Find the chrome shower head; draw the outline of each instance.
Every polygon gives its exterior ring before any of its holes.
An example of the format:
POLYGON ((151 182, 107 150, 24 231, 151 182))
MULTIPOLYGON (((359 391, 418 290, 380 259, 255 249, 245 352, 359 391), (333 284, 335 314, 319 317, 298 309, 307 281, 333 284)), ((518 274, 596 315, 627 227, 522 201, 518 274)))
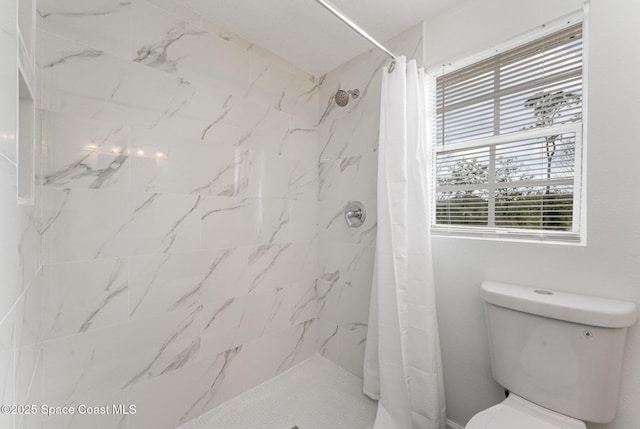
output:
POLYGON ((359 90, 357 89, 346 91, 341 89, 340 88, 335 95, 335 101, 338 106, 343 107, 347 105, 349 100, 349 95, 354 99, 358 98, 359 94, 359 90))

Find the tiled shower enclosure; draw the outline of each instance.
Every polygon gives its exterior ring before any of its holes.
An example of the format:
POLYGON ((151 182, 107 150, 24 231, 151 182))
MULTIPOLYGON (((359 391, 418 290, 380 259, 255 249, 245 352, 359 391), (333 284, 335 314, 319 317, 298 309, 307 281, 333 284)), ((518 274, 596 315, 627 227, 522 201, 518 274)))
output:
MULTIPOLYGON (((9 243, 23 250, 11 264, 19 274, 3 311, 1 357, 5 379, 4 402, 70 405, 136 404, 134 415, 24 417, 2 421, 2 427, 57 428, 173 428, 267 380, 318 352, 357 375, 361 375, 375 244, 375 207, 380 70, 387 58, 371 50, 326 75, 313 76, 169 0, 44 0, 37 2, 36 62, 39 123, 36 205, 15 206, 15 166, 2 167, 4 200, 16 210, 2 227, 12 232, 9 243), (348 200, 362 200, 368 208, 368 220, 360 229, 347 228, 341 213, 348 200), (362 95, 344 108, 336 107, 332 96, 338 88, 358 88, 362 95)), ((421 28, 417 26, 389 43, 396 52, 421 56, 421 28)))

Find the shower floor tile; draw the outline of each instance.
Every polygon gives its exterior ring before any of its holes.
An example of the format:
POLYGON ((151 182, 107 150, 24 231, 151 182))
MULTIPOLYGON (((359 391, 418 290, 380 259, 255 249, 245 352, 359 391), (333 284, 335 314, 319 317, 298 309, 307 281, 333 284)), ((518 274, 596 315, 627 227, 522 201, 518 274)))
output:
POLYGON ((291 429, 296 426, 300 429, 368 429, 372 427, 376 409, 376 402, 369 399, 362 392, 362 380, 354 375, 321 357, 315 356, 301 363, 288 371, 183 425, 178 429, 291 429))

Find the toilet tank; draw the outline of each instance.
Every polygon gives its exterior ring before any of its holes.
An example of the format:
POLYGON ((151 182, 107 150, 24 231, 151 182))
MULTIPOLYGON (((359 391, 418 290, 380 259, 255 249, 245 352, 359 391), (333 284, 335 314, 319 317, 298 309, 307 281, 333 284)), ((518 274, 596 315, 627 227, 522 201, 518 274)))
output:
POLYGON ((490 349, 493 376, 497 382, 510 391, 540 406, 577 419, 600 423, 610 422, 615 417, 617 406, 624 348, 627 328, 636 322, 636 307, 634 303, 493 282, 482 282, 481 295, 484 302, 490 349))

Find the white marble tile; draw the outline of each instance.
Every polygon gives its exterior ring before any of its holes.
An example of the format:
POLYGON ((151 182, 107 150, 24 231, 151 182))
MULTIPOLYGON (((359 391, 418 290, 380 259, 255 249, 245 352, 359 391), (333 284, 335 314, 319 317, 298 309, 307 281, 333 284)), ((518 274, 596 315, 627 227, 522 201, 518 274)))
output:
POLYGON ((249 90, 253 96, 262 100, 264 104, 268 104, 273 106, 278 110, 282 110, 282 104, 287 96, 287 91, 291 91, 294 86, 297 82, 296 70, 292 70, 293 67, 289 66, 282 60, 272 55, 268 59, 265 54, 265 51, 253 45, 250 49, 250 75, 251 85, 249 90))
POLYGON ((51 339, 90 331, 128 322, 128 264, 126 258, 117 259, 104 259, 48 265, 44 267, 44 282, 42 315, 43 339, 51 339))
POLYGON ((40 389, 42 362, 41 346, 37 344, 27 345, 16 350, 16 386, 15 388, 16 404, 32 404, 40 402, 30 402, 38 397, 40 389))
MULTIPOLYGON (((20 286, 20 290, 23 291, 33 282, 38 273, 41 263, 41 236, 39 228, 40 224, 41 209, 38 203, 31 205, 23 205, 19 206, 20 214, 20 242, 18 250, 20 259, 20 273, 21 277, 20 286)), ((40 201, 41 191, 36 186, 35 193, 36 201, 40 201)))
POLYGON ((195 419, 179 427, 178 429, 274 429, 291 428, 296 425, 302 428, 340 428, 363 429, 372 427, 378 404, 362 393, 362 380, 320 356, 312 356, 293 368, 195 419))
MULTIPOLYGON (((15 403, 14 388, 15 377, 14 366, 14 351, 10 349, 8 350, 0 350, 0 398, 3 404, 11 404, 15 403)), ((13 422, 13 416, 9 414, 0 413, 0 426, 8 428, 12 428, 13 422)))
MULTIPOLYGON (((200 143, 205 142, 230 146, 236 144, 245 133, 243 129, 224 123, 226 117, 239 99, 233 96, 230 92, 223 89, 219 89, 196 83, 183 84, 186 97, 182 98, 182 102, 149 126, 150 130, 138 130, 133 132, 133 147, 137 143, 136 139, 142 138, 142 142, 147 143, 149 138, 164 141, 170 139, 174 142, 200 143)), ((158 73, 154 68, 148 68, 153 73, 158 73)))
POLYGON ((316 349, 316 321, 310 320, 284 330, 277 331, 269 335, 263 336, 243 346, 244 355, 240 357, 246 360, 247 374, 253 379, 261 383, 283 372, 312 355, 316 349), (255 356, 261 357, 257 362, 255 356))
MULTIPOLYGON (((319 313, 318 346, 320 353, 357 375, 361 376, 375 247, 376 223, 376 176, 378 136, 379 129, 381 68, 389 60, 376 50, 370 50, 339 67, 321 78, 319 101, 320 115, 318 130, 320 170, 319 213, 319 225, 320 255, 318 289, 324 291, 319 313), (348 228, 343 218, 343 208, 348 200, 360 200, 367 206, 367 220, 361 228, 348 228), (333 98, 337 89, 360 89, 360 97, 342 108, 337 107, 333 98)), ((386 43, 393 50, 420 59, 421 35, 420 27, 414 27, 399 37, 386 43)))
MULTIPOLYGON (((231 44, 235 45, 241 49, 247 51, 253 44, 253 43, 241 37, 237 34, 232 32, 215 22, 215 17, 209 18, 205 12, 203 19, 203 29, 213 35, 218 37, 231 44)), ((181 0, 175 0, 187 7, 191 7, 187 3, 181 0)))
POLYGON ((244 92, 250 81, 249 59, 247 54, 236 46, 195 26, 144 1, 139 1, 133 4, 132 20, 135 24, 132 30, 132 49, 131 58, 135 61, 174 74, 190 81, 202 83, 218 87, 221 82, 234 93, 244 92))
POLYGON ((354 196, 353 200, 359 200, 365 205, 367 212, 367 216, 364 224, 357 228, 352 228, 347 225, 344 216, 344 209, 348 202, 353 198, 338 200, 330 199, 324 200, 319 203, 319 209, 318 220, 320 241, 327 241, 358 244, 367 244, 375 241, 377 217, 376 202, 376 198, 361 198, 354 196))
POLYGON ((318 107, 319 81, 312 75, 298 68, 284 59, 257 45, 253 44, 247 49, 251 56, 251 67, 252 85, 250 90, 252 94, 278 110, 298 117, 302 117, 316 121, 318 113, 318 107))
POLYGON ((261 198, 256 200, 256 216, 253 221, 258 225, 258 239, 257 243, 264 243, 268 244, 277 243, 286 243, 291 241, 290 229, 291 229, 289 204, 286 200, 261 198))
POLYGON ((303 242, 313 241, 317 239, 318 235, 318 205, 317 201, 311 200, 291 200, 289 203, 289 235, 290 241, 303 242))
POLYGON ((92 392, 111 392, 125 389, 142 381, 168 373, 185 365, 196 358, 200 347, 200 307, 192 312, 186 311, 174 312, 160 317, 53 340, 43 343, 43 394, 42 399, 44 403, 56 403, 60 401, 81 400, 92 392))
MULTIPOLYGON (((37 342, 39 338, 39 319, 40 307, 39 284, 40 276, 36 275, 17 300, 9 313, 0 325, 0 394, 3 404, 27 404, 30 397, 30 392, 39 390, 40 359, 39 346, 37 342)), ((17 415, 13 417, 16 423, 22 423, 23 419, 17 415)))
POLYGON ((247 248, 230 248, 207 251, 190 252, 174 254, 147 255, 130 258, 130 277, 129 314, 132 319, 140 319, 155 316, 178 310, 196 308, 201 305, 208 307, 214 302, 223 301, 235 294, 237 290, 246 290, 247 248))
POLYGON ((273 244, 261 245, 253 247, 249 254, 248 267, 248 292, 270 289, 280 285, 316 279, 318 250, 315 242, 301 242, 299 243, 273 244))
POLYGON ((20 273, 20 267, 21 263, 19 250, 21 223, 21 209, 16 204, 16 166, 0 155, 0 203, 3 208, 0 212, 0 226, 2 233, 2 240, 0 240, 0 268, 3 274, 3 286, 0 290, 0 321, 8 313, 11 307, 15 302, 21 290, 22 277, 20 273))
POLYGON ((319 189, 319 169, 316 161, 299 160, 295 160, 288 179, 286 197, 295 200, 304 200, 317 202, 319 189))
POLYGON ((323 292, 318 285, 318 280, 314 281, 309 281, 291 284, 288 289, 289 306, 290 312, 289 322, 293 325, 318 318, 323 300, 323 292))
MULTIPOLYGON (((240 333, 241 326, 246 315, 245 310, 246 304, 249 298, 244 298, 248 295, 239 295, 223 299, 214 299, 207 303, 206 308, 203 309, 201 343, 201 356, 206 359, 242 345, 240 333)), ((249 333, 246 323, 243 332, 245 339, 249 333)), ((249 338, 255 337, 250 335, 249 338)))
POLYGON ((12 1, 8 0, 3 0, 1 4, 2 4, 3 8, 3 14, 0 18, 0 29, 4 31, 9 35, 14 35, 16 28, 16 24, 17 4, 12 1))
POLYGON ((366 323, 336 323, 330 320, 320 320, 318 330, 318 343, 319 353, 323 356, 329 359, 358 376, 362 378, 362 368, 366 343, 366 339, 367 327, 366 323))
POLYGON ((321 274, 316 282, 316 289, 318 296, 318 318, 322 326, 321 330, 319 331, 324 332, 327 323, 331 324, 335 324, 338 316, 338 311, 343 285, 339 283, 339 277, 337 272, 333 273, 325 273, 321 274))
POLYGON ((155 130, 136 129, 133 134, 131 162, 132 176, 131 187, 135 191, 190 194, 206 196, 219 196, 240 197, 247 196, 253 158, 251 152, 228 145, 204 144, 200 142, 185 141, 178 136, 155 130))
POLYGON ((336 309, 334 321, 342 326, 348 326, 352 329, 361 329, 364 325, 364 330, 366 335, 366 326, 368 322, 370 303, 371 281, 365 283, 354 285, 349 284, 337 285, 340 289, 340 299, 336 309))
POLYGON ((288 292, 287 288, 275 288, 270 290, 260 291, 219 301, 218 306, 205 305, 203 312, 203 319, 202 350, 204 355, 211 356, 219 352, 236 347, 261 337, 269 333, 289 327, 290 312, 287 296, 288 292))
POLYGON ((364 64, 354 69, 349 70, 351 76, 343 74, 335 75, 329 74, 321 86, 320 102, 321 106, 321 114, 319 130, 319 154, 320 160, 343 158, 376 152, 379 131, 380 101, 380 68, 387 60, 379 59, 368 65, 364 64), (356 100, 351 99, 348 105, 344 107, 338 107, 333 98, 337 89, 360 89, 360 95, 356 100), (339 78, 338 82, 332 81, 339 78))
POLYGON ((195 417, 221 403, 230 399, 286 370, 312 355, 315 351, 316 335, 316 324, 312 321, 308 321, 287 329, 277 331, 218 355, 214 364, 219 367, 225 367, 224 371, 214 370, 215 377, 207 375, 208 379, 214 381, 190 408, 185 417, 189 419, 195 417), (217 364, 218 361, 226 362, 226 364, 217 364), (260 355, 260 359, 255 358, 260 355))
POLYGON ((44 157, 45 183, 44 202, 43 242, 45 262, 60 262, 57 285, 47 292, 62 311, 52 337, 81 331, 92 303, 99 310, 84 333, 45 342, 43 353, 43 401, 99 401, 137 403, 140 412, 124 420, 62 419, 48 421, 45 427, 172 428, 278 374, 319 349, 357 374, 363 346, 375 233, 375 207, 363 229, 346 229, 341 210, 348 199, 360 199, 374 206, 378 106, 375 71, 381 63, 376 52, 326 79, 316 79, 169 0, 134 0, 119 11, 90 16, 109 0, 46 2, 41 4, 59 11, 50 15, 39 62, 43 65, 44 106, 55 113, 47 134, 49 145, 44 157), (319 104, 325 104, 338 87, 363 90, 361 98, 344 109, 330 108, 318 126, 319 104), (111 270, 128 257, 129 281, 124 314, 122 294, 107 302, 110 281, 121 278, 111 270), (115 174, 107 170, 118 157, 108 153, 115 141, 130 152, 115 174), (130 14, 133 26, 117 34, 122 13, 130 14), (76 43, 51 33, 70 37, 86 25, 93 25, 76 43), (83 152, 83 141, 108 148, 106 152, 83 152), (63 7, 79 11, 82 16, 64 15, 63 7), (78 297, 60 304, 75 289, 78 297), (127 62, 119 57, 125 45, 127 62), (327 160, 319 171, 318 159, 327 160))
POLYGON ((337 355, 332 359, 341 366, 359 377, 363 377, 363 366, 364 354, 366 343, 366 325, 356 324, 348 324, 344 325, 340 325, 336 334, 336 338, 339 344, 339 350, 337 355))
POLYGON ((172 429, 246 390, 258 384, 245 375, 245 368, 239 364, 239 358, 242 353, 242 345, 240 347, 226 351, 206 360, 187 365, 173 372, 139 383, 131 389, 131 401, 137 405, 138 412, 129 419, 129 429, 140 428, 172 429))
POLYGON ((289 291, 287 287, 278 287, 274 289, 250 294, 238 297, 237 300, 245 300, 244 307, 245 315, 240 326, 238 337, 241 344, 275 331, 289 327, 289 318, 288 295, 289 291))
POLYGON ((285 198, 289 192, 290 182, 293 181, 292 176, 295 161, 270 152, 260 150, 254 152, 254 159, 252 165, 249 193, 251 197, 266 198, 285 198))
POLYGON ((259 225, 254 220, 259 213, 256 209, 256 199, 225 197, 205 197, 203 201, 202 214, 202 236, 204 248, 208 249, 238 246, 256 243, 258 238, 259 225))
MULTIPOLYGON (((342 65, 326 75, 320 87, 320 115, 319 140, 321 160, 350 157, 377 151, 379 127, 380 105, 381 68, 389 62, 388 58, 376 50, 372 49, 342 65), (338 89, 353 89, 358 88, 361 93, 358 99, 350 101, 346 107, 337 107, 332 99, 338 89)), ((422 36, 419 26, 415 26, 386 44, 394 51, 420 60, 422 54, 420 49, 422 36)))
POLYGON ((113 405, 118 406, 122 404, 126 407, 133 403, 128 399, 128 392, 125 390, 96 389, 96 390, 82 392, 78 397, 74 396, 60 400, 54 403, 48 403, 49 406, 62 406, 79 407, 81 404, 90 407, 102 407, 109 406, 110 414, 81 414, 77 412, 72 415, 59 414, 47 416, 42 416, 42 429, 83 429, 87 428, 96 429, 120 429, 125 428, 130 416, 116 413, 113 413, 113 405))
POLYGON ((108 191, 56 189, 45 189, 43 196, 43 259, 49 263, 87 259, 126 256, 148 253, 176 252, 201 249, 201 198, 196 196, 170 194, 121 193, 108 191))
POLYGON ((209 197, 204 199, 203 208, 203 238, 205 248, 215 248, 254 244, 272 244, 277 243, 286 244, 293 241, 300 241, 314 237, 313 227, 315 220, 307 215, 310 210, 311 203, 307 204, 280 199, 270 198, 249 198, 209 197), (294 223, 290 222, 294 215, 294 223))
POLYGON ((293 115, 311 119, 317 121, 318 117, 319 103, 320 102, 319 79, 305 73, 297 73, 295 81, 292 86, 285 89, 280 107, 282 111, 287 112, 293 115))
MULTIPOLYGON (((18 362, 17 372, 20 376, 18 379, 18 388, 16 394, 16 402, 23 404, 41 404, 41 392, 42 366, 42 355, 40 347, 30 346, 23 351, 23 355, 28 356, 25 363, 20 356, 18 362)), ((17 428, 26 429, 41 429, 41 415, 37 414, 36 415, 25 414, 16 416, 15 423, 17 428)))
POLYGON ((380 75, 381 67, 386 63, 386 59, 378 58, 370 63, 362 63, 342 74, 329 73, 321 83, 319 97, 320 103, 320 116, 319 121, 321 154, 323 159, 343 157, 361 153, 349 148, 353 153, 346 154, 339 151, 345 151, 349 142, 345 143, 344 138, 348 135, 353 135, 359 131, 367 132, 368 137, 375 130, 377 135, 380 106, 380 75), (339 89, 348 90, 358 89, 360 93, 357 98, 350 97, 348 105, 341 107, 335 103, 335 94, 339 89), (359 126, 374 125, 374 130, 359 130, 355 128, 359 126))
POLYGON ((336 282, 358 288, 365 287, 370 288, 375 252, 375 247, 373 244, 365 246, 356 244, 328 242, 330 243, 320 243, 320 253, 319 268, 320 278, 329 279, 336 282))
POLYGON ((233 125, 227 124, 220 122, 217 117, 214 121, 210 121, 205 128, 200 134, 200 139, 204 142, 209 142, 215 144, 238 146, 238 142, 240 142, 245 134, 245 130, 243 128, 233 125))
MULTIPOLYGON (((251 67, 252 75, 254 81, 258 75, 259 76, 263 75, 265 70, 273 70, 274 76, 277 72, 281 72, 290 77, 284 82, 288 82, 300 76, 310 76, 309 74, 283 58, 275 54, 269 50, 256 44, 251 44, 245 48, 251 55, 252 62, 251 67)), ((273 86, 278 86, 275 82, 273 86)))
POLYGON ((333 199, 334 200, 356 200, 366 198, 375 199, 377 191, 377 154, 370 153, 365 155, 359 155, 351 157, 324 161, 320 162, 319 183, 319 200, 333 199))
POLYGON ((42 185, 52 187, 129 190, 130 180, 129 128, 121 126, 106 124, 90 120, 80 120, 76 117, 67 116, 51 112, 40 111, 43 123, 42 140, 42 185))
POLYGON ((204 199, 203 208, 203 239, 205 248, 215 248, 254 244, 288 243, 294 240, 301 241, 304 237, 293 236, 292 231, 305 231, 307 236, 311 236, 310 227, 306 220, 300 218, 300 212, 304 210, 303 205, 295 206, 295 213, 291 209, 289 201, 281 199, 263 198, 256 199, 248 198, 209 197, 204 199), (296 223, 291 226, 290 221, 292 214, 296 216, 296 223))
POLYGON ((18 322, 18 311, 15 310, 15 307, 12 307, 3 317, 2 321, 0 323, 0 350, 10 350, 14 348, 16 327, 16 323, 18 322))
POLYGON ((203 28, 203 17, 192 9, 184 7, 174 0, 145 0, 149 3, 160 8, 184 21, 185 21, 197 27, 203 28))
POLYGON ((351 115, 338 119, 332 120, 329 126, 319 128, 319 156, 320 160, 344 158, 365 154, 377 153, 379 129, 379 113, 372 109, 368 110, 363 108, 355 110, 351 115))
POLYGON ((130 48, 131 1, 110 0, 38 0, 37 12, 41 20, 42 28, 50 32, 55 33, 84 44, 113 54, 125 58, 130 48))
POLYGON ((1 96, 0 113, 0 156, 14 164, 16 160, 17 128, 17 103, 16 96, 18 89, 17 24, 16 7, 18 2, 12 1, 3 1, 1 5, 2 11, 0 18, 0 50, 3 54, 3 66, 0 72, 0 92, 1 96))
POLYGON ((243 128, 245 131, 243 135, 236 145, 245 148, 259 149, 278 154, 285 143, 290 129, 290 116, 274 107, 263 103, 262 99, 249 95, 237 101, 222 122, 243 128))
POLYGON ((40 268, 32 280, 27 286, 16 303, 13 309, 16 322, 14 336, 14 347, 18 349, 35 345, 41 341, 43 328, 42 321, 43 295, 45 288, 43 272, 40 268))
MULTIPOLYGON (((291 116, 289 124, 289 128, 280 148, 278 153, 292 159, 309 161, 313 161, 317 163, 318 157, 318 134, 316 124, 305 117, 301 117, 291 116)), ((309 116, 309 118, 314 118, 314 116, 309 116)))
POLYGON ((339 344, 339 338, 338 334, 339 328, 337 324, 330 320, 325 320, 321 319, 318 321, 317 336, 317 348, 320 355, 335 362, 337 361, 337 357, 340 349, 339 344))
POLYGON ((140 64, 117 58, 102 51, 82 45, 46 32, 40 31, 42 49, 37 62, 42 68, 42 108, 71 115, 114 123, 118 125, 134 125, 152 127, 174 115, 194 97, 195 91, 187 81, 140 64))

